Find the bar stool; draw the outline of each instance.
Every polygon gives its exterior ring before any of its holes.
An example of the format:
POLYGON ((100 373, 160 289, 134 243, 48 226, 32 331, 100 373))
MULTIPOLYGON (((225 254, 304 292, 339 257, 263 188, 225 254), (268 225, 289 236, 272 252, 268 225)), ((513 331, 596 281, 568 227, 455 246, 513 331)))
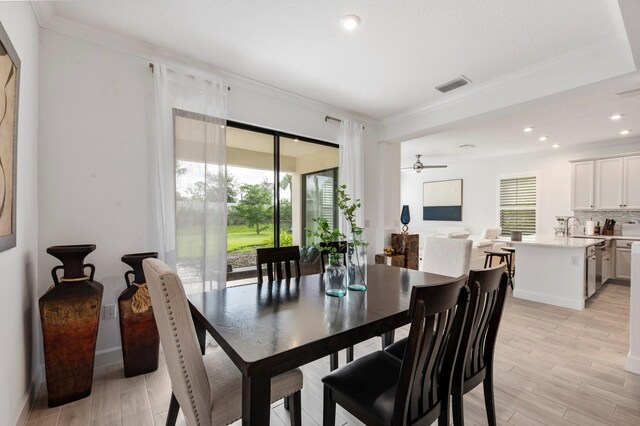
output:
POLYGON ((504 262, 507 264, 508 276, 508 281, 513 291, 513 283, 511 277, 511 260, 513 255, 513 251, 506 249, 512 249, 509 247, 505 247, 499 250, 488 250, 484 251, 486 256, 485 258, 484 269, 491 267, 493 258, 495 257, 499 259, 500 263, 504 262))
POLYGON ((502 247, 502 250, 507 252, 510 254, 509 259, 509 268, 508 273, 509 277, 509 281, 512 288, 513 290, 513 283, 512 279, 515 274, 514 260, 514 254, 516 250, 514 247, 502 247))

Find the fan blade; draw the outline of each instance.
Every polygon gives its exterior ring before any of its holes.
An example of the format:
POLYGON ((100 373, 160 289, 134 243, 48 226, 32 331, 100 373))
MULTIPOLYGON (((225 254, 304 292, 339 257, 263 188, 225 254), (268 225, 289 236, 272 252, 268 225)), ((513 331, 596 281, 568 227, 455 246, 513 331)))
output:
POLYGON ((423 165, 423 168, 447 168, 447 165, 423 165))
POLYGON ((413 166, 408 166, 410 167, 402 167, 401 170, 404 170, 409 169, 413 170, 413 166))

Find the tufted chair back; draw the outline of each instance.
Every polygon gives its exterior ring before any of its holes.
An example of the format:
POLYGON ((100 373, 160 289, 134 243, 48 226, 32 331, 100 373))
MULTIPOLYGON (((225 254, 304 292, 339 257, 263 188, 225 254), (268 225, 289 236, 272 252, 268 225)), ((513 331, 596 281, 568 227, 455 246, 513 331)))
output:
POLYGON ((206 371, 184 289, 179 276, 167 265, 158 259, 151 258, 143 260, 143 266, 152 303, 155 317, 171 383, 173 392, 189 425, 211 426, 212 398, 206 371))

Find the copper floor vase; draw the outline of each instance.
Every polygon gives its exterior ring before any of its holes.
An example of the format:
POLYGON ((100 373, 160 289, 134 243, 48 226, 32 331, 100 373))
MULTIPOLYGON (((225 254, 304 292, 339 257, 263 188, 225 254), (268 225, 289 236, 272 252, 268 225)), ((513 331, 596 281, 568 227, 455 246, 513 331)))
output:
POLYGON ((125 273, 125 279, 127 287, 121 294, 118 299, 120 318, 120 326, 125 376, 130 377, 155 371, 158 367, 159 345, 159 337, 149 297, 142 265, 142 261, 147 258, 157 258, 157 252, 126 254, 120 259, 133 269, 125 273), (129 281, 132 274, 134 281, 129 281))
POLYGON ((48 400, 48 406, 53 407, 83 398, 91 394, 96 343, 103 290, 103 285, 93 280, 95 268, 92 264, 84 264, 84 258, 95 249, 95 245, 50 246, 46 251, 61 261, 63 265, 53 268, 52 273, 54 284, 39 300, 39 305, 42 327, 48 400), (63 270, 63 277, 58 279, 58 270, 63 270), (90 276, 85 275, 85 268, 90 268, 90 276))

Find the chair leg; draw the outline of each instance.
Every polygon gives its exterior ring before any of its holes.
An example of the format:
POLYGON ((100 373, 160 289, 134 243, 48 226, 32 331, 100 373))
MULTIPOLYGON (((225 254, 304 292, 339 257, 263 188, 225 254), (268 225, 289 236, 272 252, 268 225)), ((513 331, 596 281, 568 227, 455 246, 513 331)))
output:
POLYGON ((450 402, 448 397, 445 401, 441 401, 441 412, 439 417, 438 418, 438 426, 450 426, 450 409, 449 404, 450 402))
POLYGON ((289 401, 290 411, 289 409, 291 425, 294 426, 302 426, 301 415, 301 391, 298 391, 284 399, 289 401))
POLYGON ((351 346, 347 348, 346 353, 347 359, 347 363, 349 363, 353 361, 354 359, 354 348, 355 347, 351 346))
POLYGON ((174 394, 172 393, 169 407, 166 420, 166 426, 175 426, 180 407, 178 402, 174 394))
POLYGON ((487 415, 488 425, 491 426, 496 426, 497 424, 495 408, 494 392, 493 385, 493 374, 492 370, 491 365, 488 365, 487 368, 486 376, 483 382, 484 394, 485 406, 487 415))
POLYGON ((330 371, 333 371, 337 369, 339 365, 338 354, 337 352, 330 355, 330 371))
POLYGON ((382 335, 382 350, 383 350, 388 346, 394 343, 395 335, 395 330, 390 330, 392 331, 386 332, 382 335))
POLYGON ((323 414, 323 426, 335 426, 336 404, 332 399, 331 394, 331 389, 325 385, 324 388, 323 414))
POLYGON ((290 410, 290 396, 288 396, 284 398, 284 407, 286 411, 290 410))
POLYGON ((452 408, 453 422, 454 426, 464 426, 464 418, 463 397, 463 393, 460 391, 455 391, 455 389, 452 393, 452 408))

